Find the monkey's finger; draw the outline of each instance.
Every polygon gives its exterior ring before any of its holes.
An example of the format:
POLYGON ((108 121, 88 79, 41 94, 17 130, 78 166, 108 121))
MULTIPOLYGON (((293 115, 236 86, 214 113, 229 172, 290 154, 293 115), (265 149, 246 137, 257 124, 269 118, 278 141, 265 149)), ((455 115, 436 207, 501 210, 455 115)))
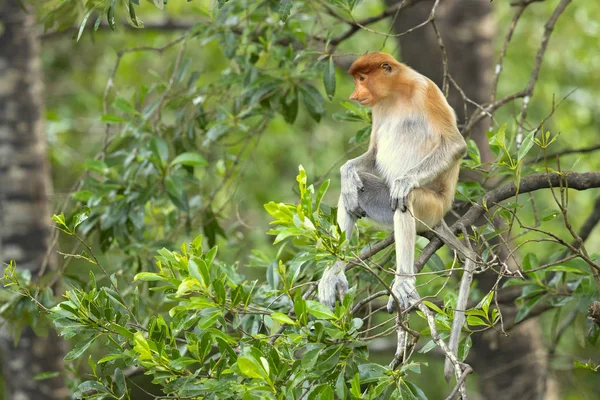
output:
POLYGON ((352 175, 354 183, 354 185, 359 191, 364 192, 365 189, 361 179, 360 178, 359 174, 355 171, 354 172, 352 175))
MULTIPOLYGON (((389 314, 392 314, 397 310, 398 304, 395 299, 392 295, 390 295, 386 309, 389 314)), ((404 299, 400 296, 400 298, 397 294, 396 297, 398 297, 399 305, 401 310, 405 310, 409 306, 402 300, 404 299)))
POLYGON ((405 212, 406 211, 406 207, 404 199, 401 196, 397 201, 397 208, 400 209, 401 212, 405 212))
POLYGON ((343 301, 347 291, 347 286, 342 284, 338 284, 337 286, 338 296, 340 303, 343 304, 343 301))
POLYGON ((390 294, 389 298, 388 303, 386 308, 388 313, 392 315, 395 311, 396 307, 396 303, 394 298, 390 294))

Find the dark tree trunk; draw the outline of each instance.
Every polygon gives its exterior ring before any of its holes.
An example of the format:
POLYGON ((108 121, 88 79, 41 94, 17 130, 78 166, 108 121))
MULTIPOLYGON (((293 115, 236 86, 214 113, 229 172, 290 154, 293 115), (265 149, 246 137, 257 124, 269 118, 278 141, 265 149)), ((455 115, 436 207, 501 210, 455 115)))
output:
MULTIPOLYGON (((539 327, 533 319, 512 330, 508 338, 493 331, 474 337, 470 360, 481 380, 479 385, 483 398, 496 400, 509 399, 552 399, 555 395, 552 381, 545 392, 544 381, 548 367, 539 327)), ((449 72, 468 97, 479 104, 489 102, 495 60, 494 45, 495 23, 490 2, 479 0, 446 0, 441 2, 436 13, 436 21, 447 53, 449 72)), ((431 24, 399 38, 401 60, 433 80, 441 87, 443 74, 442 52, 431 24)), ((394 30, 399 34, 427 19, 434 1, 424 1, 399 14, 394 30)), ((479 147, 483 162, 493 161, 486 134, 489 121, 483 121, 469 134, 479 147)), ((449 100, 456 112, 460 124, 465 120, 464 103, 460 93, 450 86, 449 100)), ((497 277, 494 273, 486 276, 479 275, 479 287, 483 290, 490 290, 497 277)), ((504 318, 514 318, 515 313, 513 308, 504 310, 504 318)), ((473 106, 469 104, 467 116, 473 111, 473 106)), ((396 3, 388 0, 388 4, 396 3)))
MULTIPOLYGON (((0 0, 0 262, 16 261, 18 268, 30 270, 34 278, 39 273, 48 250, 50 235, 50 209, 49 196, 51 184, 46 152, 46 143, 43 128, 43 106, 40 64, 40 47, 33 15, 26 13, 20 0, 0 0)), ((5 326, 0 339, 3 377, 5 381, 6 399, 21 400, 64 399, 63 380, 59 378, 36 381, 32 378, 41 372, 62 370, 63 342, 52 332, 46 338, 38 337, 28 328, 24 330, 16 348, 5 326)))

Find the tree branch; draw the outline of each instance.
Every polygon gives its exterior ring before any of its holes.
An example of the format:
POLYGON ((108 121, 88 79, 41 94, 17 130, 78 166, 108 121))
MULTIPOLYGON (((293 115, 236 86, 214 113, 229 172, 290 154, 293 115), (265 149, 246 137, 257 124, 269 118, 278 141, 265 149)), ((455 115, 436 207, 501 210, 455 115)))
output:
POLYGON ((535 64, 530 76, 529 82, 526 89, 526 95, 522 103, 520 120, 517 129, 516 142, 519 147, 522 141, 522 131, 527 115, 528 106, 530 98, 533 94, 534 88, 537 82, 542 63, 548 44, 556 23, 558 19, 572 0, 561 0, 555 9, 553 13, 544 26, 544 32, 540 46, 536 55, 535 64))
POLYGON ((350 27, 346 32, 330 40, 330 44, 335 47, 345 40, 346 40, 362 29, 362 27, 382 20, 393 15, 398 12, 415 4, 420 0, 402 0, 385 9, 381 14, 369 17, 359 21, 354 22, 352 21, 347 21, 350 27))
MULTIPOLYGON (((474 225, 478 219, 482 217, 488 209, 500 202, 508 199, 514 196, 518 193, 527 193, 542 189, 546 189, 552 187, 560 187, 561 183, 561 178, 565 180, 569 189, 584 190, 600 187, 600 172, 596 172, 576 173, 572 172, 562 176, 558 173, 547 174, 543 173, 531 175, 526 177, 521 180, 519 189, 511 182, 497 188, 487 193, 449 228, 453 233, 457 232, 462 223, 466 226, 474 225)), ((443 246, 443 242, 435 235, 430 236, 430 241, 415 262, 415 267, 417 271, 421 271, 425 264, 434 253, 443 246)), ((394 243, 393 233, 384 239, 378 242, 362 254, 360 258, 363 259, 370 257, 394 243)))
POLYGON ((578 149, 567 149, 553 153, 548 154, 545 158, 546 160, 564 156, 567 155, 580 153, 580 154, 592 152, 598 150, 600 150, 600 144, 596 145, 578 149))

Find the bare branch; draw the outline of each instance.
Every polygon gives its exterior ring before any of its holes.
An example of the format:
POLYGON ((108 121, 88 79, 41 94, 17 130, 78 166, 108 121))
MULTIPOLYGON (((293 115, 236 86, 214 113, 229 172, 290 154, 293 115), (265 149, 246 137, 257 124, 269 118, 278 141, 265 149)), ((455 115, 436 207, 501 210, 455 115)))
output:
POLYGON ((587 147, 578 149, 567 149, 546 155, 545 158, 546 160, 564 156, 566 155, 575 154, 583 154, 593 152, 599 150, 600 150, 600 144, 599 144, 587 147))
MULTIPOLYGON (((518 193, 526 193, 542 189, 546 189, 552 186, 557 187, 561 186, 561 179, 563 179, 570 189, 581 190, 600 187, 600 172, 588 172, 586 173, 572 173, 562 176, 558 173, 546 174, 544 173, 531 175, 522 179, 518 188, 511 182, 489 192, 484 196, 473 206, 454 224, 450 228, 453 232, 457 232, 458 228, 461 224, 468 226, 476 224, 477 220, 485 214, 489 208, 493 207, 497 203, 510 198, 514 196, 518 193)), ((421 254, 415 262, 415 266, 418 271, 422 269, 424 265, 437 250, 442 247, 443 243, 439 238, 433 237, 430 242, 423 250, 421 254)))
POLYGON ((561 0, 551 16, 545 25, 544 32, 540 46, 536 55, 535 64, 530 76, 529 82, 526 89, 526 95, 524 98, 521 109, 521 115, 517 130, 516 142, 518 147, 519 147, 523 139, 522 129, 526 119, 529 101, 533 93, 535 85, 538 79, 543 59, 552 33, 555 25, 558 19, 572 0, 561 0))
POLYGON ((347 31, 331 40, 330 44, 335 47, 355 34, 362 29, 364 26, 378 22, 393 15, 398 12, 415 4, 421 0, 402 0, 387 8, 380 14, 357 21, 348 21, 351 26, 347 31))

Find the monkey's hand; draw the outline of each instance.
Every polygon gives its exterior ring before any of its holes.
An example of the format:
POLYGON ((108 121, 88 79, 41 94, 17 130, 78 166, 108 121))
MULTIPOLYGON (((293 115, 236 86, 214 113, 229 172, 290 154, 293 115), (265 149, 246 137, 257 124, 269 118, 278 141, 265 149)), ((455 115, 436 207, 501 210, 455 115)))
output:
POLYGON ((406 212, 408 204, 407 198, 412 189, 418 187, 418 181, 414 177, 408 176, 404 176, 399 178, 395 179, 391 187, 390 194, 391 209, 394 211, 399 208, 402 212, 406 212))
POLYGON ((348 282, 344 272, 345 263, 341 261, 337 261, 334 265, 326 269, 318 285, 318 298, 321 303, 332 309, 334 308, 336 299, 339 296, 340 301, 342 301, 348 289, 348 282))
POLYGON ((419 301, 420 298, 416 289, 416 278, 412 277, 396 277, 392 286, 391 289, 393 293, 389 298, 387 306, 387 310, 390 314, 394 312, 397 305, 393 295, 397 298, 400 306, 402 310, 405 310, 419 301))
POLYGON ((341 194, 344 206, 348 213, 356 218, 361 218, 366 216, 366 212, 360 207, 358 199, 358 191, 364 191, 364 187, 356 168, 352 162, 347 162, 340 168, 341 176, 341 194))

